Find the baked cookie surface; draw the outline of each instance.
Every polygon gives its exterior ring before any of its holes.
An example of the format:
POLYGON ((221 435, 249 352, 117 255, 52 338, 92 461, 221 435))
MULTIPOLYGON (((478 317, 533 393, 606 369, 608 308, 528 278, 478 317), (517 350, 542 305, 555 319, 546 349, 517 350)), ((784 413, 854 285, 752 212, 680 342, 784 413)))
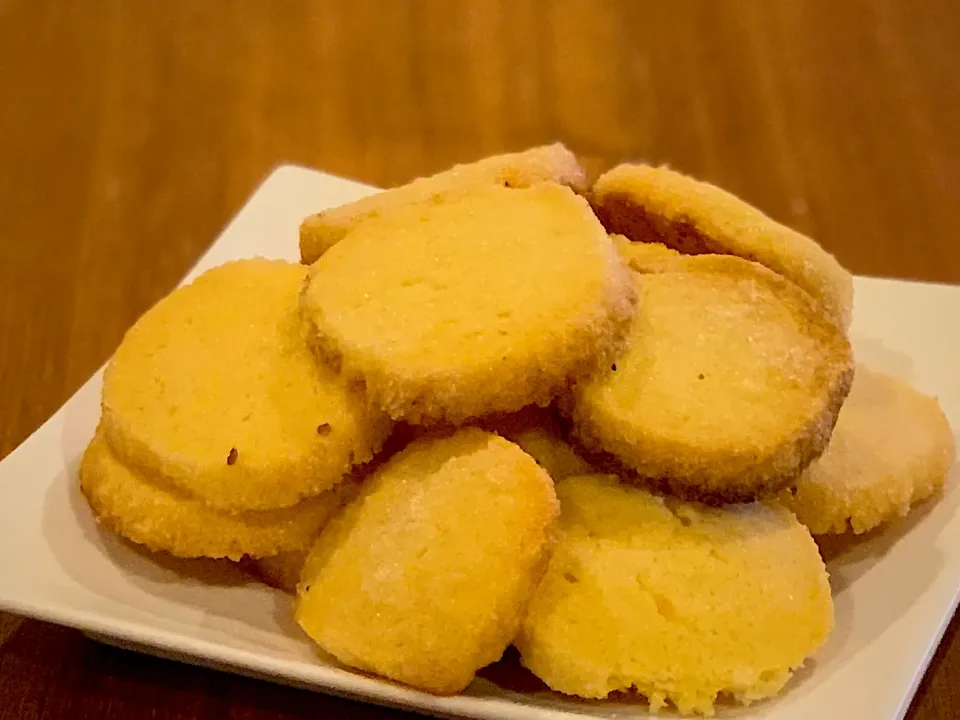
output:
POLYGON ((584 200, 563 186, 543 184, 526 189, 485 188, 451 200, 406 207, 362 224, 313 265, 300 302, 306 321, 314 326, 316 346, 321 356, 339 364, 346 376, 362 381, 370 400, 394 418, 424 424, 442 421, 457 423, 490 413, 515 411, 529 404, 545 405, 572 381, 590 373, 619 348, 637 303, 633 285, 610 240, 584 200))
POLYGON ((476 428, 466 428, 448 436, 421 438, 386 463, 366 481, 359 496, 325 528, 308 558, 301 577, 296 610, 297 622, 319 646, 345 663, 437 694, 459 693, 471 680, 476 670, 498 659, 513 639, 530 596, 544 569, 558 508, 551 478, 515 444, 476 428))
POLYGON ((286 507, 336 486, 356 464, 369 460, 389 433, 391 424, 384 414, 370 409, 363 397, 334 370, 316 361, 306 344, 297 299, 307 270, 302 265, 256 258, 233 262, 211 270, 154 305, 127 333, 104 373, 102 434, 120 458, 139 472, 160 477, 214 507, 229 511, 260 510, 286 507))
POLYGON ((643 479, 664 486, 682 498, 717 503, 748 501, 780 490, 824 451, 853 376, 851 349, 845 335, 819 312, 813 300, 795 285, 758 264, 730 256, 710 255, 684 258, 682 271, 633 275, 641 297, 624 352, 598 374, 577 386, 563 407, 572 420, 573 436, 591 450, 609 453, 643 479))
POLYGON ((623 164, 607 172, 597 180, 591 192, 591 202, 604 225, 610 232, 622 234, 634 241, 658 242, 687 254, 730 254, 760 263, 795 283, 820 302, 827 313, 842 328, 849 326, 853 303, 853 284, 851 274, 813 240, 790 228, 775 221, 737 197, 711 184, 693 179, 670 169, 639 164, 623 164))
POLYGON ((227 513, 218 511, 176 489, 165 487, 163 483, 133 470, 117 458, 99 433, 85 451, 80 468, 80 487, 100 523, 120 535, 153 551, 163 551, 179 557, 228 558, 235 561, 247 556, 254 558, 302 548, 312 541, 326 522, 340 507, 341 499, 337 488, 289 507, 278 510, 227 513))
POLYGON ((806 470, 793 489, 782 491, 780 498, 814 534, 842 533, 850 529, 857 533, 863 533, 883 523, 906 515, 912 507, 941 489, 956 458, 955 440, 948 422, 936 399, 923 394, 901 381, 858 364, 850 393, 841 411, 830 443, 823 455, 806 470))
POLYGON ((833 624, 833 607, 827 573, 811 534, 782 505, 754 503, 715 508, 661 497, 606 475, 563 478, 556 486, 561 505, 559 539, 547 571, 532 600, 517 641, 522 663, 556 691, 587 698, 606 698, 611 692, 634 690, 646 696, 654 710, 669 703, 683 713, 711 714, 718 694, 723 693, 744 704, 778 693, 796 669, 823 644, 833 624))
POLYGON ((471 163, 461 164, 435 175, 417 179, 408 184, 387 190, 349 204, 317 213, 305 219, 300 228, 300 242, 301 262, 310 265, 346 235, 351 229, 364 220, 375 218, 392 209, 466 191, 475 186, 500 185, 515 188, 527 187, 542 182, 552 182, 570 187, 579 193, 586 190, 586 174, 574 155, 560 143, 528 149, 524 151, 493 156, 471 163))

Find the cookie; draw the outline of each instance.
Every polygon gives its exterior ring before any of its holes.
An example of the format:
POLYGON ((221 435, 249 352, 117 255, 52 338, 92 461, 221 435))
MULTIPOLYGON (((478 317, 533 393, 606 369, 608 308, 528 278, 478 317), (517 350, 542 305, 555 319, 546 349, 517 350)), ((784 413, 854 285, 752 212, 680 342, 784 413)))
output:
POLYGON ((811 535, 787 510, 777 504, 754 503, 714 508, 662 497, 618 481, 615 476, 579 476, 558 481, 556 488, 561 504, 559 538, 545 576, 534 595, 517 640, 522 663, 556 691, 585 698, 604 698, 617 691, 635 691, 647 697, 653 711, 669 703, 683 713, 711 714, 721 692, 743 705, 779 693, 791 675, 825 642, 833 625, 833 608, 827 573, 811 535))
POLYGON ((466 428, 452 435, 418 439, 375 472, 365 483, 358 498, 327 526, 307 559, 301 578, 296 609, 296 621, 319 646, 342 662, 433 693, 450 695, 466 687, 478 669, 498 659, 515 635, 530 596, 544 568, 558 508, 551 478, 515 444, 476 428, 466 428))
POLYGON ((391 424, 384 414, 369 407, 363 396, 333 369, 318 363, 306 345, 298 309, 298 295, 307 271, 302 265, 254 258, 218 266, 159 302, 129 330, 105 371, 102 400, 104 437, 122 460, 141 473, 160 477, 211 506, 226 511, 262 510, 286 507, 336 486, 357 463, 369 460, 388 434, 391 424))
POLYGON ((814 534, 842 533, 851 529, 856 533, 863 533, 886 522, 906 515, 913 506, 941 489, 956 457, 955 440, 947 420, 936 399, 923 394, 901 381, 858 365, 850 394, 842 408, 831 441, 824 454, 806 470, 794 487, 782 492, 780 498, 814 534))
POLYGON ((842 331, 822 315, 814 301, 798 287, 760 265, 736 257, 711 255, 685 258, 683 271, 634 275, 641 297, 625 351, 593 378, 579 384, 563 407, 572 420, 573 436, 589 450, 611 454, 644 481, 664 486, 679 497, 713 503, 743 502, 776 492, 796 478, 826 447, 853 375, 851 348, 842 331))
POLYGON ((462 164, 432 176, 418 179, 408 184, 373 195, 343 206, 320 212, 305 219, 300 228, 300 245, 301 259, 304 264, 311 264, 363 220, 375 218, 392 209, 466 191, 477 185, 498 185, 514 188, 523 188, 542 182, 553 182, 571 187, 579 193, 586 190, 586 176, 575 156, 561 144, 531 148, 522 152, 492 156, 469 164, 462 164))
POLYGON ((775 221, 730 193, 707 183, 698 181, 664 167, 655 167, 639 164, 623 164, 609 171, 597 180, 591 192, 591 201, 598 216, 610 233, 620 233, 634 241, 658 242, 687 254, 713 253, 734 255, 760 263, 793 282, 819 301, 827 314, 844 329, 849 325, 852 313, 853 297, 852 276, 832 256, 811 239, 790 228, 775 221))
POLYGON ((98 432, 84 454, 80 469, 80 486, 99 523, 121 536, 154 551, 163 551, 179 557, 192 558, 198 557, 240 559, 245 556, 256 557, 267 556, 307 546, 341 504, 339 491, 333 490, 281 510, 228 513, 218 511, 153 477, 134 471, 118 459, 98 432))
POLYGON ((527 189, 485 188, 451 199, 401 208, 360 225, 312 266, 300 303, 307 321, 314 326, 316 351, 326 360, 339 365, 346 377, 362 381, 370 400, 393 418, 419 424, 449 422, 457 424, 492 412, 512 412, 532 403, 543 406, 570 383, 591 373, 620 347, 637 301, 633 285, 611 242, 585 201, 566 187, 542 183, 527 189))

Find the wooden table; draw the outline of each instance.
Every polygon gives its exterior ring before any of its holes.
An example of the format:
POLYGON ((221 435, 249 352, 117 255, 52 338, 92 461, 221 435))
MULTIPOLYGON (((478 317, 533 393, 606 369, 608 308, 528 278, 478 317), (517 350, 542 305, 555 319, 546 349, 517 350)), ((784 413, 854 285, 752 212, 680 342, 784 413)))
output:
MULTIPOLYGON (((296 162, 387 187, 480 155, 561 139, 597 171, 625 157, 665 162, 728 187, 783 221, 813 235, 855 273, 960 282, 957 218, 960 182, 960 3, 890 0, 767 2, 630 1, 369 2, 133 0, 0 0, 0 458, 28 436, 108 357, 131 322, 176 283, 263 177, 279 162, 296 162)), ((222 718, 393 717, 396 713, 108 649, 65 629, 25 621, 0 648, 0 718, 222 718)), ((960 717, 960 644, 953 623, 920 690, 909 717, 946 719, 960 717)), ((0 621, 0 641, 14 628, 0 621)))

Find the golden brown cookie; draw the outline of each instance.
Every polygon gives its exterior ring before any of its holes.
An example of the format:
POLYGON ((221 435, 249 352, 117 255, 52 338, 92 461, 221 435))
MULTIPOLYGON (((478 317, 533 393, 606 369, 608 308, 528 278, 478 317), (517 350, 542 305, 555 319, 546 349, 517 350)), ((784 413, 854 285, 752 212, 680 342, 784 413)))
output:
POLYGON ((341 503, 339 488, 281 510, 253 511, 231 514, 218 511, 155 478, 132 470, 118 459, 98 432, 84 454, 80 470, 80 486, 99 522, 117 534, 154 551, 164 551, 176 556, 240 559, 244 556, 260 557, 305 547, 317 534, 341 503))
POLYGON ((527 189, 485 188, 451 199, 401 208, 360 225, 312 266, 301 301, 305 319, 314 326, 320 355, 340 365, 346 377, 361 380, 371 401, 395 419, 422 424, 444 421, 457 423, 493 412, 512 412, 530 404, 546 405, 570 383, 589 374, 620 347, 637 300, 632 283, 611 242, 585 201, 566 187, 542 183, 527 189))
POLYGON ((590 450, 609 453, 648 482, 662 484, 681 497, 715 503, 742 502, 780 490, 826 449, 838 412, 849 389, 853 371, 850 346, 842 332, 820 312, 814 301, 795 285, 758 264, 730 256, 711 255, 685 258, 683 271, 634 275, 641 297, 625 351, 593 378, 578 385, 564 408, 572 420, 574 436, 590 450))
POLYGON ((942 487, 956 457, 955 440, 947 420, 936 399, 923 394, 901 381, 858 365, 850 394, 842 408, 831 441, 824 454, 805 471, 794 488, 782 492, 780 498, 814 534, 842 533, 850 529, 861 534, 894 518, 905 516, 915 504, 931 496, 942 487))
POLYGON ((587 698, 604 698, 613 692, 635 690, 647 697, 654 711, 669 702, 683 713, 712 714, 717 695, 724 693, 743 705, 779 693, 791 674, 826 641, 833 624, 833 608, 827 573, 811 535, 790 512, 775 503, 756 503, 713 508, 661 497, 608 476, 580 476, 558 481, 556 488, 561 504, 559 539, 546 574, 535 593, 516 642, 522 663, 556 691, 587 698))
POLYGON ((792 281, 819 301, 830 316, 845 329, 849 324, 852 315, 853 293, 852 276, 836 260, 813 240, 771 219, 755 208, 731 194, 705 182, 698 181, 664 167, 655 167, 639 164, 623 164, 609 171, 597 180, 591 192, 591 203, 609 232, 622 234, 634 241, 659 242, 686 254, 712 253, 733 255, 757 262, 792 281))
POLYGON ((120 458, 140 473, 160 477, 213 507, 229 511, 261 510, 285 507, 337 485, 357 463, 369 460, 388 434, 391 424, 385 414, 369 408, 362 395, 334 370, 316 362, 305 341, 298 308, 298 295, 307 271, 301 264, 256 259, 232 262, 214 269, 160 301, 129 330, 106 370, 103 388, 103 435, 120 458))
POLYGON ((524 188, 542 182, 553 182, 570 187, 580 193, 586 189, 586 176, 575 156, 561 144, 531 148, 522 152, 493 156, 468 164, 457 165, 450 169, 429 177, 420 178, 408 184, 373 195, 343 206, 320 212, 305 219, 300 228, 300 245, 301 259, 304 264, 311 264, 359 223, 365 220, 378 217, 389 210, 465 191, 477 185, 499 185, 514 188, 524 188))
POLYGON ((318 645, 344 663, 437 694, 452 694, 466 687, 478 669, 499 658, 514 637, 531 594, 544 569, 558 507, 551 479, 537 463, 511 442, 476 428, 466 428, 451 436, 422 438, 383 465, 364 484, 360 496, 329 524, 314 547, 303 570, 296 609, 297 622, 318 645))

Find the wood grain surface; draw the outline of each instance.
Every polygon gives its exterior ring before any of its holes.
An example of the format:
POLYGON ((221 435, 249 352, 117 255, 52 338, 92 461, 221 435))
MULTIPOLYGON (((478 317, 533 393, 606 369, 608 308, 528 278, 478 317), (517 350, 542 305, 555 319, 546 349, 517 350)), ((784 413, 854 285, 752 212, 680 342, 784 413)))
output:
MULTIPOLYGON (((279 163, 296 162, 387 187, 474 157, 560 139, 596 172, 626 157, 663 162, 718 183, 817 239, 856 273, 960 282, 960 249, 956 223, 960 178, 960 3, 890 0, 775 2, 652 0, 333 2, 301 1, 0 0, 0 458, 27 437, 111 354, 127 326, 175 284, 266 174, 279 163)), ((398 713, 126 653, 89 642, 76 632, 25 621, 0 649, 0 718, 218 718, 397 717, 398 713)), ((918 693, 909 718, 960 718, 960 645, 952 625, 918 693)))

